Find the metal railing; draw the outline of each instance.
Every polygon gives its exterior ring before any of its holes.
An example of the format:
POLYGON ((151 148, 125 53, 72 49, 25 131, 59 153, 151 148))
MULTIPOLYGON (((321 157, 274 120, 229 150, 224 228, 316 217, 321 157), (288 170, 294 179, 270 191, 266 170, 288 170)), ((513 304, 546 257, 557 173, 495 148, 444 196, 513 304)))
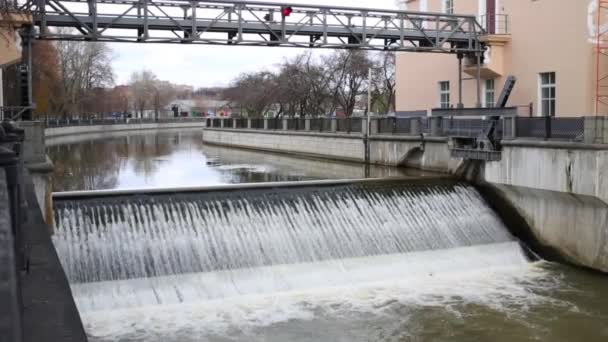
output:
POLYGON ((72 126, 81 126, 104 125, 131 124, 160 123, 173 123, 196 122, 205 122, 206 118, 160 118, 156 119, 150 118, 129 118, 125 119, 121 118, 108 118, 96 119, 74 118, 46 118, 44 121, 46 127, 50 128, 72 126))
POLYGON ((477 118, 472 119, 466 118, 444 118, 442 127, 444 135, 452 137, 459 137, 474 138, 487 131, 491 126, 491 122, 488 120, 477 118))
POLYGON ((552 139, 556 140, 581 141, 585 140, 585 117, 566 118, 545 116, 547 117, 516 117, 515 130, 512 134, 514 137, 529 138, 534 138, 546 140, 552 139))
POLYGON ((345 118, 341 119, 336 119, 336 132, 342 132, 351 133, 349 132, 361 133, 363 130, 363 126, 364 120, 361 118, 345 118))
POLYGON ((287 130, 293 130, 298 131, 307 129, 306 128, 306 119, 296 118, 294 119, 288 119, 287 122, 287 130))
MULTIPOLYGON (((534 117, 504 116, 496 122, 489 118, 433 117, 372 117, 370 124, 370 135, 384 135, 427 136, 461 138, 482 138, 490 135, 496 139, 515 139, 519 138, 597 143, 602 144, 608 143, 608 128, 608 119, 592 117, 534 117)), ((206 126, 210 128, 232 128, 245 129, 294 131, 345 134, 365 134, 367 129, 366 118, 320 118, 280 118, 264 119, 260 118, 248 119, 243 118, 233 119, 208 119, 206 126)))
POLYGON ((487 34, 502 34, 500 35, 510 34, 509 29, 509 18, 507 14, 485 14, 480 16, 480 24, 487 34))
MULTIPOLYGON (((413 122, 421 123, 421 118, 417 117, 409 118, 388 117, 386 118, 381 118, 377 119, 377 132, 381 134, 413 134, 413 122)), ((419 134, 419 132, 414 132, 415 135, 419 134)), ((419 124, 418 127, 422 127, 419 124)))

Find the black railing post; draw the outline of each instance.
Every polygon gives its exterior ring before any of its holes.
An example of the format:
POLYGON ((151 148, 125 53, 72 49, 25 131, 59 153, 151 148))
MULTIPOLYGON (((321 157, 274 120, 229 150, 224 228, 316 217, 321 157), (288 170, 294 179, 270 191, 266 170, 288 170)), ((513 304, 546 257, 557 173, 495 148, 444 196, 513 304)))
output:
POLYGON ((547 140, 551 139, 551 121, 552 117, 548 115, 546 116, 545 117, 545 140, 547 140))

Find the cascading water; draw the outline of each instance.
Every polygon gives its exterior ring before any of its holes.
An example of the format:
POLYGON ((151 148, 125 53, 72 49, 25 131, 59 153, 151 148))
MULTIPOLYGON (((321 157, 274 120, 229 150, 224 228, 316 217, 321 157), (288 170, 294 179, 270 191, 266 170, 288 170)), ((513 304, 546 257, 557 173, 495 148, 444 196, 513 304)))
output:
POLYGON ((306 288, 355 284, 393 278, 474 268, 526 263, 526 259, 516 241, 474 188, 468 185, 443 181, 432 184, 382 183, 261 190, 224 191, 148 196, 141 195, 104 198, 56 199, 55 204, 55 244, 81 310, 93 310, 195 301, 306 288))

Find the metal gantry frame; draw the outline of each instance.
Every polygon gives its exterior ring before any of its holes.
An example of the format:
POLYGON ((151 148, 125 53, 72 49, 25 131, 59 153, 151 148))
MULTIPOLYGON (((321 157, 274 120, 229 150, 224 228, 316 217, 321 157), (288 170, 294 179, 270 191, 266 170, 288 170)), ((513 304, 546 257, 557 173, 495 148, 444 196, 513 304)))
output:
MULTIPOLYGON (((481 106, 480 73, 483 53, 485 49, 480 37, 487 33, 474 16, 449 14, 363 8, 226 0, 203 1, 195 0, 22 0, 20 9, 32 13, 33 25, 23 29, 21 34, 24 60, 21 67, 26 73, 22 77, 22 106, 29 108, 23 115, 23 119, 31 119, 31 108, 35 108, 31 89, 31 41, 35 39, 112 42, 149 43, 166 43, 313 48, 427 52, 457 54, 461 65, 463 56, 477 61, 477 107, 481 106), (289 7, 289 15, 284 15, 283 10, 289 7)), ((459 84, 459 106, 462 104, 462 72, 460 69, 459 84)))
POLYGON ((226 0, 204 1, 169 0, 29 0, 22 7, 32 11, 37 26, 36 39, 78 40, 95 41, 207 44, 265 46, 282 46, 316 48, 340 48, 474 54, 484 49, 478 38, 484 34, 484 29, 477 21, 475 16, 359 8, 226 0), (281 11, 290 6, 293 12, 288 16, 283 16, 281 11), (50 30, 59 27, 70 27, 73 32, 50 30))

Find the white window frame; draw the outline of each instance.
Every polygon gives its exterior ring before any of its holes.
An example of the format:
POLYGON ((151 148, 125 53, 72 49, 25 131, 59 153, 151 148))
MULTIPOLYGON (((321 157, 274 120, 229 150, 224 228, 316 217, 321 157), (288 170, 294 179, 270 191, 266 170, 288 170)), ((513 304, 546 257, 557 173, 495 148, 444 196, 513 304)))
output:
POLYGON ((550 71, 552 72, 545 72, 539 73, 538 78, 538 110, 537 112, 538 116, 545 116, 545 103, 549 102, 550 107, 547 114, 550 116, 555 116, 556 114, 556 72, 550 71), (549 97, 544 97, 543 92, 546 89, 553 89, 553 96, 549 95, 549 97), (548 76, 553 78, 553 82, 545 83, 543 81, 543 76, 548 76))
POLYGON ((454 0, 442 0, 442 12, 448 14, 454 14, 454 0))
POLYGON ((484 107, 488 108, 493 107, 496 105, 496 83, 495 79, 488 79, 484 81, 484 107), (492 102, 491 103, 488 101, 488 97, 491 93, 492 102), (491 87, 488 86, 491 84, 491 87))
POLYGON ((439 103, 438 107, 443 109, 450 108, 451 104, 450 91, 450 82, 448 81, 439 81, 438 83, 438 87, 439 103), (448 101, 444 101, 444 96, 446 96, 448 101), (447 85, 447 89, 444 89, 443 85, 447 85))

